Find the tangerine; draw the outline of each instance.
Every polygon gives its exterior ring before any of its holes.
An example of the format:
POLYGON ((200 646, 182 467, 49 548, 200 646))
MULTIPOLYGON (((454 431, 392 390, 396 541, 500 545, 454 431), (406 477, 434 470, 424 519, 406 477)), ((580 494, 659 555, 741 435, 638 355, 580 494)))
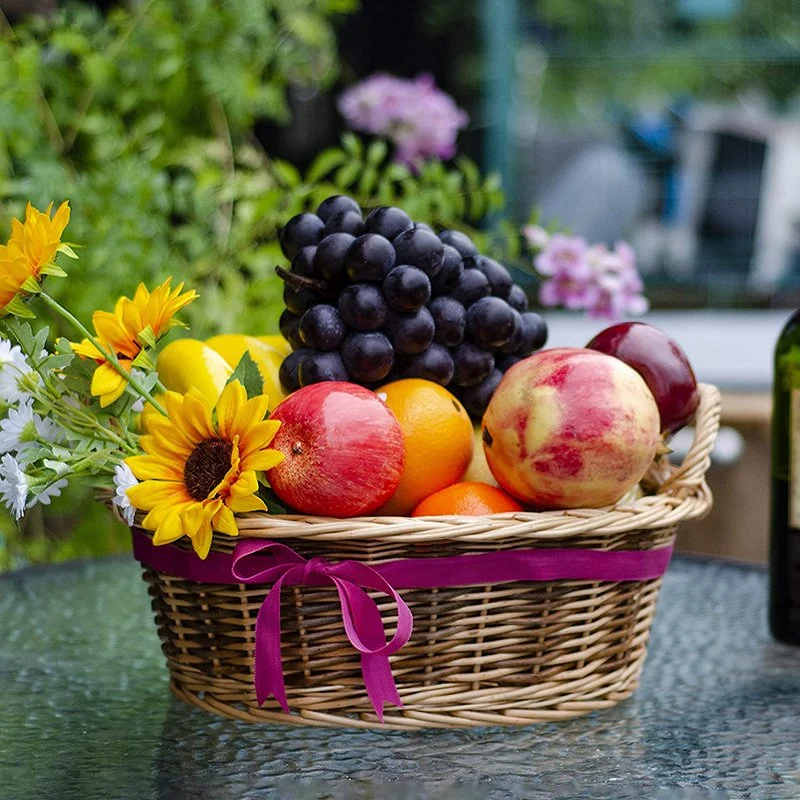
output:
POLYGON ((458 515, 477 516, 514 511, 523 511, 522 506, 514 499, 497 487, 475 481, 465 481, 447 487, 431 495, 422 501, 412 512, 412 517, 425 516, 443 516, 458 515))
POLYGON ((471 461, 473 448, 473 427, 465 408, 448 390, 436 383, 422 379, 410 378, 391 382, 376 391, 395 415, 403 433, 406 451, 405 465, 398 488, 379 513, 389 515, 407 515, 426 497, 460 480, 471 461))

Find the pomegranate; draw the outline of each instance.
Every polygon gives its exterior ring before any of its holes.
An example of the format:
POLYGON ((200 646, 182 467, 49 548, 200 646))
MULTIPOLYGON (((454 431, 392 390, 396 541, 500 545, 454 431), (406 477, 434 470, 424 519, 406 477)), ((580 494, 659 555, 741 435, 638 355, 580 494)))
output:
POLYGON ((336 517, 348 517, 369 514, 381 507, 394 493, 399 483, 405 460, 405 445, 400 427, 393 413, 372 391, 351 383, 341 382, 322 382, 301 388, 282 401, 269 416, 282 422, 271 446, 285 453, 285 459, 267 473, 271 487, 280 500, 302 513, 336 517))
POLYGON ((500 487, 521 501, 540 510, 603 506, 614 503, 641 480, 653 459, 660 444, 658 407, 643 378, 632 368, 616 358, 592 350, 575 348, 558 348, 541 351, 515 364, 506 372, 488 406, 482 422, 484 448, 489 466, 500 487))

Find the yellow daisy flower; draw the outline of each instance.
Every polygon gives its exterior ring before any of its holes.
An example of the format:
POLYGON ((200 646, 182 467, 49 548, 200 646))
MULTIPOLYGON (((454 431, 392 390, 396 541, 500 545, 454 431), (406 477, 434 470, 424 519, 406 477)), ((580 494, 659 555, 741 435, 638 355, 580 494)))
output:
POLYGON ((38 291, 38 285, 43 275, 48 274, 64 276, 64 272, 53 262, 58 251, 76 257, 70 246, 61 242, 61 237, 70 217, 69 205, 65 200, 51 219, 52 202, 44 212, 40 212, 28 202, 24 223, 13 218, 11 237, 6 245, 0 245, 0 317, 10 313, 32 316, 24 307, 18 295, 38 291))
POLYGON ((156 545, 169 543, 187 535, 200 558, 205 559, 210 549, 213 529, 231 536, 239 535, 233 513, 266 510, 266 506, 257 495, 258 485, 257 472, 267 470, 284 460, 283 454, 269 447, 281 422, 265 419, 269 399, 263 395, 248 399, 240 381, 233 381, 225 387, 217 402, 215 423, 209 402, 194 388, 184 395, 168 391, 166 398, 167 417, 153 417, 148 422, 147 434, 141 438, 140 445, 145 454, 130 457, 125 461, 141 482, 127 490, 132 506, 147 512, 142 526, 155 532, 153 540, 156 545))
POLYGON ((45 212, 40 212, 29 203, 27 204, 24 224, 16 219, 12 220, 12 234, 7 246, 9 258, 23 258, 29 273, 37 279, 45 268, 52 265, 57 252, 66 250, 60 239, 70 219, 70 210, 68 201, 64 201, 51 219, 52 203, 47 208, 45 212))
MULTIPOLYGON (((93 323, 97 339, 105 351, 112 351, 125 371, 129 373, 133 364, 148 346, 153 346, 159 338, 178 322, 173 318, 176 313, 194 300, 198 294, 193 290, 182 293, 183 283, 171 289, 171 277, 151 292, 141 283, 132 300, 124 295, 118 299, 114 312, 96 311, 93 316, 93 323)), ((99 364, 93 376, 91 388, 92 395, 100 398, 101 407, 105 407, 116 401, 125 391, 127 381, 102 355, 89 340, 72 344, 73 351, 81 357, 95 360, 99 364)), ((2 299, 2 285, 0 285, 0 302, 2 299)))
POLYGON ((131 323, 138 328, 137 335, 150 326, 156 341, 171 328, 179 323, 174 318, 175 314, 196 299, 197 294, 193 289, 182 294, 183 282, 173 289, 171 289, 171 277, 151 292, 141 283, 137 289, 133 299, 120 298, 126 302, 114 310, 130 327, 131 323))

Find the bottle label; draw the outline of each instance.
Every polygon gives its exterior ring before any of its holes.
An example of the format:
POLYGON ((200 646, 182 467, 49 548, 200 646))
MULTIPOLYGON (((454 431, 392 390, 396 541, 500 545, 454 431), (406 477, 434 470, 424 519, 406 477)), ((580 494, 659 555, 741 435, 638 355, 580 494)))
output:
POLYGON ((789 526, 795 529, 800 529, 800 389, 794 388, 791 392, 790 427, 791 444, 790 448, 789 491, 789 526))

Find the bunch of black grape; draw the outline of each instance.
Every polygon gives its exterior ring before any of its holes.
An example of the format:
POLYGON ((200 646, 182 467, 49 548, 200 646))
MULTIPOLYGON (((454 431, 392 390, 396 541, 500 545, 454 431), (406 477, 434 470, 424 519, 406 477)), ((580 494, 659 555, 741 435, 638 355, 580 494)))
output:
POLYGON ((459 398, 473 417, 481 417, 506 368, 545 345, 548 327, 539 314, 529 311, 526 293, 514 283, 507 269, 492 259, 480 255, 472 241, 461 232, 446 229, 437 236, 428 225, 413 222, 402 209, 380 206, 363 218, 359 205, 349 197, 338 195, 322 201, 316 213, 297 214, 281 230, 281 247, 292 268, 276 270, 283 279, 286 310, 281 315, 279 328, 294 350, 284 361, 280 371, 281 384, 290 392, 306 385, 328 380, 350 381, 370 387, 398 378, 425 378, 445 386, 459 398))

